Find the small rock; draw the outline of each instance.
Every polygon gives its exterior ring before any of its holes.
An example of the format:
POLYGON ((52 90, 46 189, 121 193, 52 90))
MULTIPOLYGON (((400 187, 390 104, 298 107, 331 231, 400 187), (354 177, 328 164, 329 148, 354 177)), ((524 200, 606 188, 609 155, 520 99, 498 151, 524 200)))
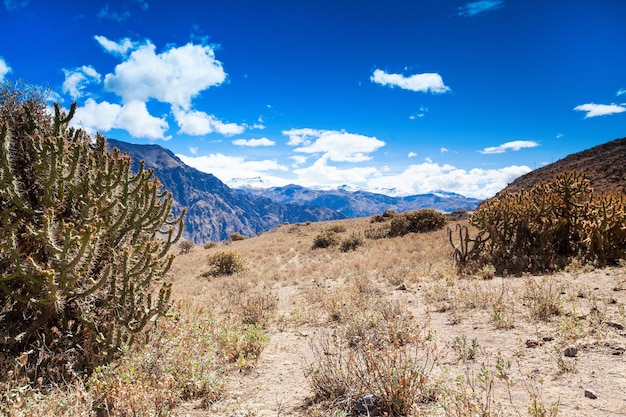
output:
POLYGON ((622 346, 617 346, 619 347, 615 347, 612 354, 616 356, 618 356, 624 354, 626 350, 626 348, 622 346))
POLYGON ((587 398, 593 399, 597 399, 597 395, 593 390, 589 389, 585 389, 584 392, 584 396, 587 398))
POLYGON ((624 330, 625 326, 620 323, 614 322, 612 322, 608 321, 610 322, 605 322, 606 325, 610 327, 614 328, 618 330, 624 330))
POLYGON ((403 283, 399 285, 396 288, 396 290, 402 291, 406 291, 407 289, 406 285, 403 283))
POLYGON ((355 347, 361 344, 362 340, 363 339, 359 336, 354 335, 356 336, 352 336, 349 341, 349 346, 351 347, 355 347))
POLYGON ((380 408, 376 405, 374 396, 372 394, 368 394, 361 398, 356 401, 355 408, 358 413, 370 416, 380 416, 380 408))
POLYGON ((567 357, 576 357, 578 352, 578 348, 575 346, 567 346, 569 347, 565 348, 563 354, 567 357))
POLYGON ((542 337, 542 339, 544 342, 549 342, 554 340, 554 337, 550 336, 546 336, 542 337))
POLYGON ((526 340, 525 344, 527 348, 534 348, 540 345, 539 341, 530 339, 526 340))

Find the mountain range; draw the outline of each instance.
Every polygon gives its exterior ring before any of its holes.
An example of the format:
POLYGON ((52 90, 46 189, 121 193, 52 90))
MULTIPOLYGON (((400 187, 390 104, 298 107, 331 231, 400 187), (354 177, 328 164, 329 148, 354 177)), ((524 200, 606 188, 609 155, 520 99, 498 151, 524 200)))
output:
POLYGON ((134 144, 108 138, 108 146, 129 154, 135 170, 142 159, 145 163, 145 167, 153 170, 165 188, 172 193, 174 201, 173 211, 176 215, 186 206, 184 238, 198 243, 228 239, 231 233, 237 232, 247 236, 252 236, 287 222, 291 223, 332 220, 351 217, 360 217, 383 213, 386 209, 401 212, 425 208, 432 208, 444 211, 475 208, 481 201, 450 193, 437 193, 403 197, 394 197, 361 191, 349 191, 342 188, 334 190, 315 190, 293 185, 263 189, 246 187, 234 190, 213 175, 202 172, 185 164, 171 151, 156 144, 146 145, 134 144))

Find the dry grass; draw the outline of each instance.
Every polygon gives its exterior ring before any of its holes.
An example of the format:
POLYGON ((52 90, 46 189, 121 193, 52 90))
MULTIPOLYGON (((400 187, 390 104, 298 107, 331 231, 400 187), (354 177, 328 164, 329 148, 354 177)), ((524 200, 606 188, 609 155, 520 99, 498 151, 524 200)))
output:
POLYGON ((378 408, 390 415, 489 416, 597 416, 626 414, 622 393, 626 391, 624 352, 626 316, 626 270, 622 267, 594 270, 577 264, 558 274, 546 276, 498 277, 488 268, 473 276, 461 277, 451 259, 452 250, 445 230, 390 238, 368 238, 371 227, 383 227, 386 223, 370 223, 370 218, 282 226, 256 237, 208 246, 196 245, 190 254, 177 257, 172 269, 173 295, 179 304, 170 320, 159 321, 153 342, 127 353, 124 359, 100 371, 87 384, 79 383, 48 392, 20 383, 17 363, 14 378, 1 386, 0 394, 7 404, 0 412, 13 416, 46 415, 45 409, 59 416, 96 415, 96 410, 109 410, 112 415, 170 415, 211 416, 346 415, 353 412, 360 398, 370 393, 378 408), (238 251, 248 268, 226 275, 211 275, 206 256, 223 250, 238 251), (364 235, 363 243, 343 252, 339 245, 313 249, 315 237, 331 231, 344 239, 364 235), (579 351, 575 358, 564 356, 564 348, 574 345, 579 351), (584 398, 584 388, 595 390, 599 400, 584 398))

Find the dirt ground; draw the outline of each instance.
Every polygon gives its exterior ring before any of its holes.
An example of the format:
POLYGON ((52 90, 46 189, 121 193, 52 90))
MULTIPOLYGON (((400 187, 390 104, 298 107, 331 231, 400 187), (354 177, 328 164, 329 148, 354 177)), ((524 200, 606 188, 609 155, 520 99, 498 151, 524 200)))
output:
MULTIPOLYGON (((228 247, 242 252, 249 262, 250 270, 236 277, 209 279, 200 277, 208 250, 196 246, 190 254, 178 257, 173 268, 175 297, 193 303, 219 303, 220 290, 245 283, 248 289, 272 294, 278 300, 274 319, 267 328, 269 341, 253 370, 232 373, 225 396, 207 408, 201 408, 198 401, 186 403, 177 409, 178 416, 280 416, 345 414, 316 406, 306 371, 315 358, 312 346, 323 334, 339 331, 342 324, 329 317, 325 301, 342 293, 346 305, 354 295, 346 284, 362 277, 376 289, 376 300, 395 300, 412 314, 415 325, 430 329, 437 347, 437 357, 429 377, 448 387, 463 386, 490 407, 491 415, 549 415, 550 405, 558 405, 558 416, 626 416, 626 312, 626 267, 598 269, 579 267, 547 276, 495 277, 488 279, 455 277, 447 272, 447 243, 437 244, 436 254, 429 251, 434 242, 447 242, 445 230, 428 236, 366 241, 364 246, 350 253, 342 253, 335 249, 311 250, 312 238, 329 225, 285 226, 252 239, 231 243, 228 247), (533 317, 540 296, 559 305, 559 312, 544 318, 533 317), (488 384, 480 382, 481 369, 489 369, 492 376, 488 384), (531 407, 533 399, 544 408, 543 413, 531 407)), ((435 402, 416 407, 415 415, 463 416, 463 412, 443 408, 435 402)), ((371 227, 363 223, 348 223, 348 230, 371 227)))

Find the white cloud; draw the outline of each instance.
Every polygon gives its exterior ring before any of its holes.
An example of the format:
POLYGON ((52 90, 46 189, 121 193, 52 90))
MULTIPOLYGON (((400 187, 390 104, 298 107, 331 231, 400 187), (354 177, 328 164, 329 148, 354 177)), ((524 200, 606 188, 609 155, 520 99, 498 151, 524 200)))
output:
POLYGON ((62 86, 63 93, 69 93, 74 100, 78 98, 82 95, 82 90, 89 84, 93 82, 100 83, 101 79, 101 75, 91 66, 83 66, 74 70, 68 70, 64 69, 65 79, 62 86))
POLYGON ((277 171, 288 171, 288 168, 274 160, 269 160, 249 161, 242 157, 236 156, 229 156, 218 153, 208 155, 191 157, 183 155, 177 155, 184 163, 201 171, 206 173, 210 173, 214 175, 224 182, 230 182, 230 180, 238 178, 248 178, 263 177, 265 183, 271 184, 282 185, 287 184, 286 180, 268 174, 268 172, 277 171))
POLYGON ((193 155, 197 154, 198 150, 198 147, 190 147, 189 150, 193 155))
POLYGON ((134 0, 130 1, 127 1, 120 4, 116 4, 114 9, 108 2, 99 12, 98 17, 107 19, 112 20, 118 22, 123 22, 131 18, 134 15, 131 11, 131 7, 136 5, 142 10, 146 11, 149 7, 147 2, 143 0, 134 0))
POLYGON ((474 169, 468 170, 460 169, 448 164, 440 165, 431 161, 427 161, 421 164, 412 165, 399 174, 380 176, 368 180, 368 189, 373 190, 385 190, 394 189, 400 195, 422 194, 437 191, 445 191, 454 192, 469 197, 483 199, 492 197, 516 178, 531 171, 528 166, 512 166, 499 169, 474 169))
POLYGON ((484 148, 480 153, 485 154, 495 154, 504 153, 510 150, 514 151, 518 151, 525 148, 531 148, 539 146, 538 142, 530 141, 526 141, 518 140, 505 143, 498 146, 484 148))
POLYGON ((145 103, 136 101, 128 103, 123 106, 113 103, 104 102, 98 103, 91 99, 87 99, 84 105, 77 108, 76 113, 72 121, 72 125, 83 128, 90 132, 98 131, 105 132, 115 128, 126 130, 135 137, 155 139, 167 139, 164 135, 168 128, 168 124, 165 120, 151 116, 148 112, 145 103))
POLYGON ((125 61, 117 65, 113 74, 107 74, 104 79, 105 89, 119 95, 124 102, 137 101, 147 102, 151 98, 185 109, 189 109, 191 100, 202 91, 211 87, 219 85, 225 81, 226 75, 222 67, 222 63, 216 59, 213 49, 209 46, 196 45, 189 43, 180 47, 172 47, 163 53, 157 54, 155 45, 148 41, 133 50, 125 61))
POLYGON ((297 183, 306 187, 316 187, 320 186, 327 187, 334 187, 346 184, 360 184, 365 185, 369 177, 377 173, 377 169, 373 167, 357 167, 341 169, 334 166, 328 165, 329 157, 325 156, 315 161, 311 166, 293 170, 293 173, 297 175, 297 183))
POLYGON ((259 139, 248 139, 250 140, 241 139, 233 140, 232 143, 237 146, 252 147, 261 147, 274 146, 276 143, 264 137, 259 139))
POLYGON ((230 136, 243 133, 245 128, 235 123, 224 123, 215 117, 204 112, 192 110, 186 110, 177 106, 173 106, 172 112, 178 125, 180 126, 180 133, 197 136, 205 135, 211 133, 216 132, 225 136, 230 136))
POLYGON ((305 163, 308 159, 308 157, 303 155, 295 155, 288 157, 294 161, 294 162, 292 166, 296 167, 301 165, 305 163))
POLYGON ((417 156, 418 154, 415 152, 409 152, 408 154, 408 158, 413 158, 417 156))
POLYGON ((616 95, 619 96, 626 94, 626 88, 622 88, 617 91, 616 95))
POLYGON ((444 93, 450 91, 450 88, 445 85, 441 76, 436 73, 422 73, 406 77, 401 74, 386 73, 384 70, 376 69, 370 78, 372 82, 385 86, 398 87, 412 91, 419 92, 444 93))
POLYGON ((330 160, 337 162, 360 162, 368 160, 372 158, 367 154, 374 152, 379 148, 385 145, 385 142, 373 137, 339 131, 306 129, 301 129, 297 130, 285 131, 282 133, 290 137, 288 144, 292 145, 301 144, 305 145, 294 149, 294 152, 313 154, 322 154, 330 160))
POLYGON ((0 56, 0 82, 4 82, 4 77, 13 70, 9 67, 4 58, 0 56))
POLYGON ((322 131, 314 129, 308 128, 304 128, 300 129, 293 129, 280 132, 284 135, 289 137, 287 144, 291 146, 308 145, 312 143, 312 140, 320 135, 322 131))
POLYGON ((123 39, 118 42, 112 41, 101 35, 97 35, 93 37, 103 48, 107 52, 113 55, 118 56, 125 57, 130 50, 137 48, 139 44, 131 41, 130 39, 126 38, 123 39))
POLYGON ((601 104, 588 103, 588 104, 579 105, 574 108, 575 111, 583 111, 587 112, 585 119, 594 117, 614 114, 621 113, 626 111, 626 107, 622 105, 612 104, 609 105, 601 104))
POLYGON ((458 8, 458 14, 461 16, 471 17, 501 8, 504 5, 502 0, 478 0, 480 1, 471 2, 463 6, 458 8))
POLYGON ((446 153, 450 151, 447 148, 443 147, 441 147, 440 150, 441 153, 446 153))

